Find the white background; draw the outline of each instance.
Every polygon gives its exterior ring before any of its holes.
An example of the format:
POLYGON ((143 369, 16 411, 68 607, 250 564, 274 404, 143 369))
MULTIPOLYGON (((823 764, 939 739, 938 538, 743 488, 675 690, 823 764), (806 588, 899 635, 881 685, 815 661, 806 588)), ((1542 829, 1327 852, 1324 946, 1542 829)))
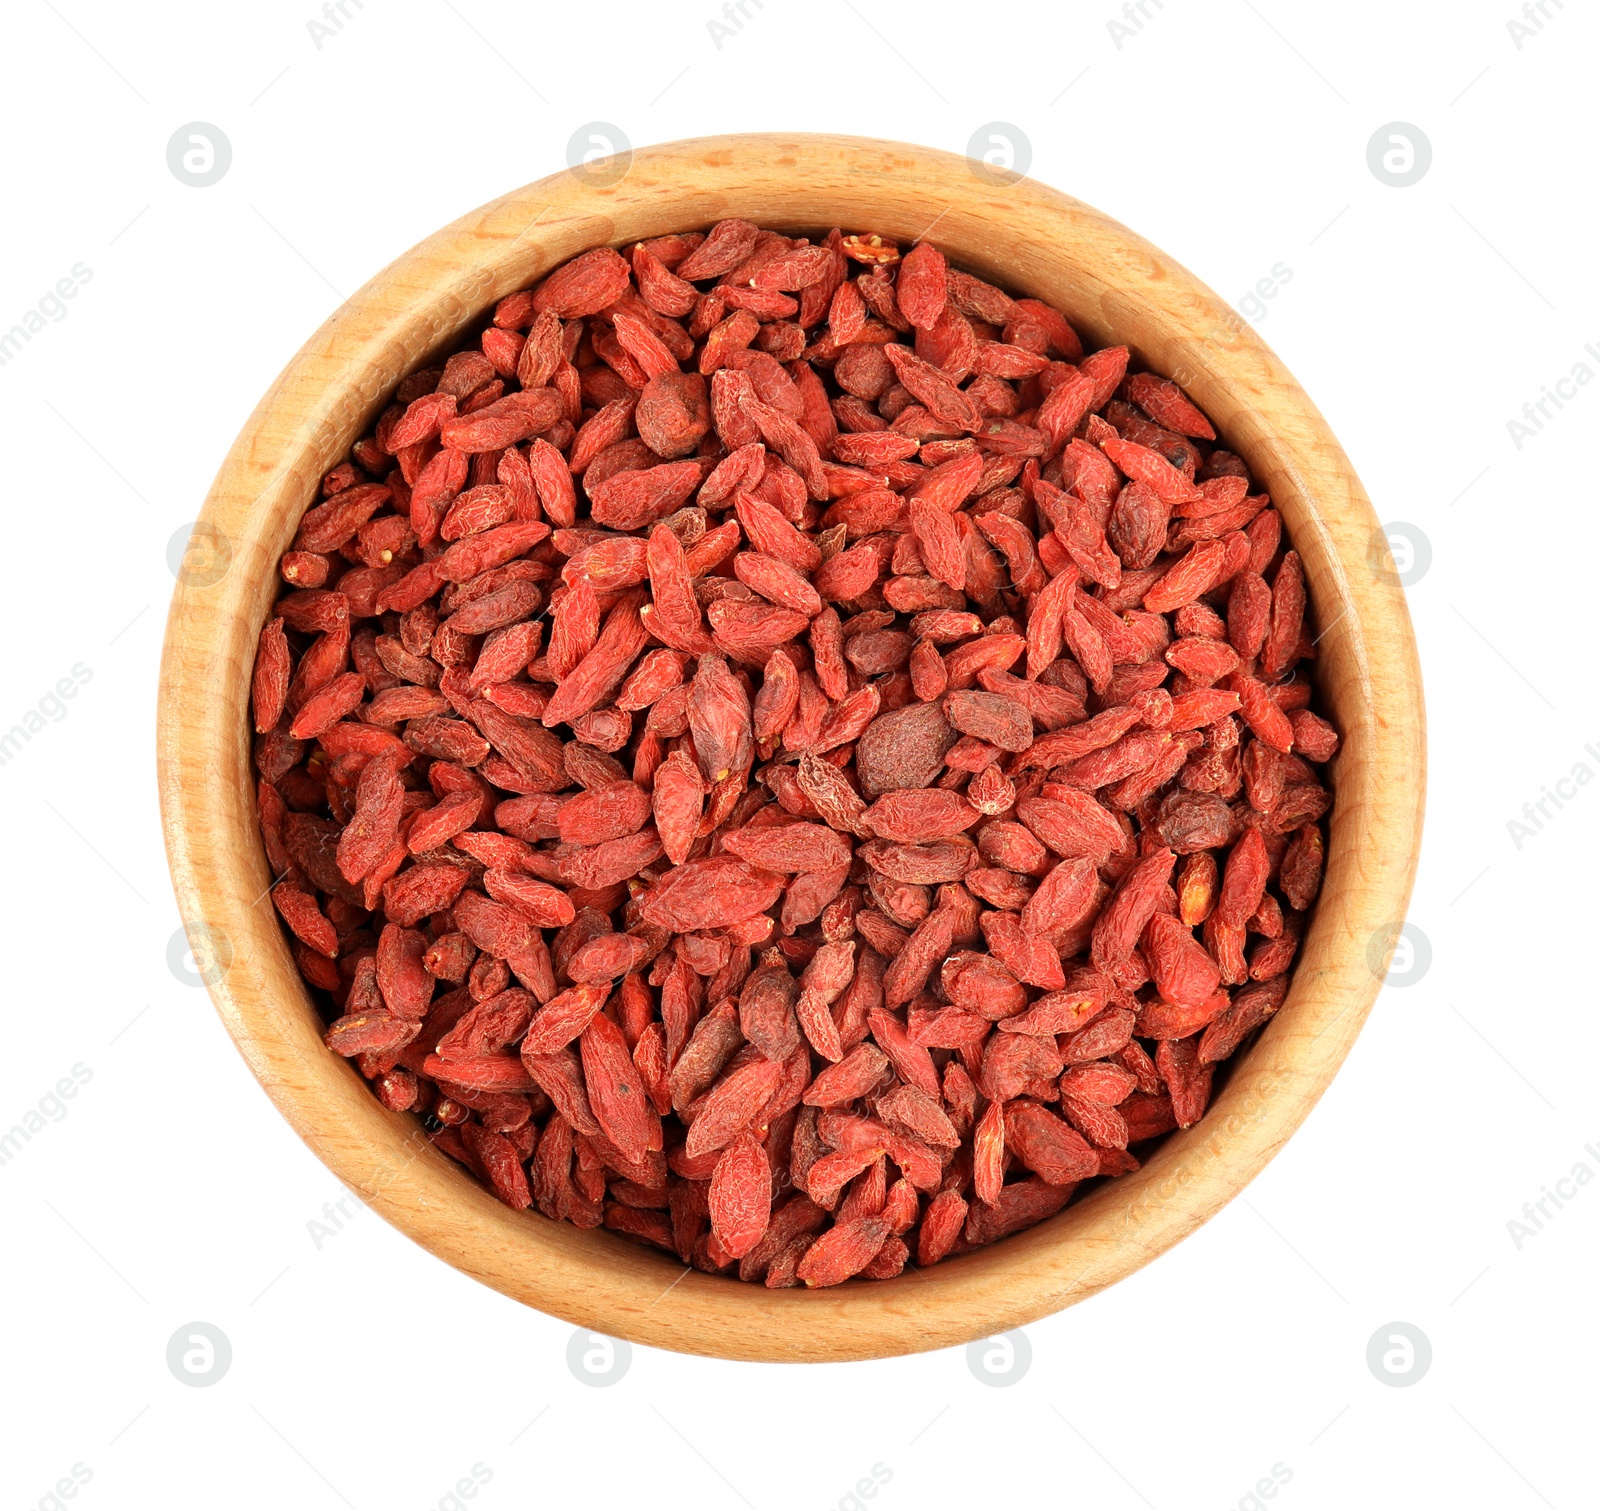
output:
POLYGON ((51 1506, 51 1486, 80 1465, 80 1507, 438 1508, 476 1464, 492 1473, 470 1506, 843 1507, 875 1463, 893 1474, 870 1504, 888 1509, 1029 1500, 1119 1509, 1252 1507, 1252 1487, 1280 1465, 1279 1508, 1591 1506, 1597 1189, 1585 1185, 1518 1247, 1507 1224, 1580 1162, 1600 1174, 1593 882, 1600 792, 1585 786, 1518 848, 1507 823, 1580 762, 1600 773, 1600 715, 1594 711, 1595 391, 1587 387, 1518 449, 1506 424, 1600 344, 1593 248, 1595 18, 1574 0, 1514 41, 1511 3, 1297 6, 1282 0, 1167 0, 1113 41, 1104 4, 892 5, 882 0, 766 0, 719 49, 707 31, 713 2, 521 7, 504 0, 370 0, 315 46, 311 0, 205 4, 14 0, 3 28, 6 234, 0 240, 0 332, 82 262, 93 275, 0 371, 6 570, 0 730, 24 718, 77 663, 93 676, 1 770, 7 971, 0 1130, 25 1116, 76 1063, 93 1076, 0 1171, 4 1287, 0 1478, 5 1507, 51 1506), (565 1362, 572 1330, 462 1278, 363 1209, 318 1248, 307 1225, 343 1193, 254 1085, 200 990, 167 963, 176 928, 153 797, 154 694, 174 532, 185 533, 227 446, 278 369, 345 295, 429 231, 512 187, 563 168, 574 130, 603 119, 639 144, 738 129, 834 129, 965 150, 976 127, 1002 117, 1030 141, 1033 174, 1123 219, 1237 302, 1279 262, 1293 270, 1257 322, 1340 434, 1379 508, 1431 557, 1408 591, 1423 654, 1432 748, 1428 830, 1411 922, 1431 947, 1431 966, 1387 987, 1349 1061, 1300 1133, 1244 1196, 1176 1250, 1098 1298, 1027 1329, 1032 1368, 1005 1389, 979 1382, 963 1350, 843 1367, 745 1366, 635 1349, 627 1376, 607 1389, 579 1384, 565 1362), (165 1364, 168 1337, 201 1319, 231 1340, 232 1367, 216 1385, 190 1389, 165 1364), (168 138, 194 120, 221 127, 234 156, 220 183, 195 189, 167 169, 168 138), (1368 170, 1367 141, 1391 121, 1416 125, 1433 146, 1428 174, 1398 189, 1368 170), (1431 1340, 1427 1375, 1398 1389, 1368 1370, 1368 1339, 1397 1320, 1431 1340))

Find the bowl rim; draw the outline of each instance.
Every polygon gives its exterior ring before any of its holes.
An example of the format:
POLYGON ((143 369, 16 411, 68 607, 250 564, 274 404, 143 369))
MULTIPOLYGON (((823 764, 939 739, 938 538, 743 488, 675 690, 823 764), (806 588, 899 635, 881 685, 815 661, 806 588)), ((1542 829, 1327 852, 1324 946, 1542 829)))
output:
POLYGON ((1424 711, 1414 635, 1385 537, 1351 466, 1319 412, 1254 330, 1191 273, 1117 222, 1058 191, 943 151, 897 142, 823 134, 725 135, 666 143, 536 181, 464 215, 388 265, 314 332, 263 397, 224 460, 194 527, 213 568, 181 573, 168 618, 158 705, 158 779, 171 878, 190 942, 220 967, 205 972, 212 1000, 246 1062, 291 1125, 334 1173, 387 1220, 450 1264, 510 1297, 586 1329, 666 1349, 748 1360, 830 1362, 956 1346, 1018 1327, 1088 1297, 1162 1254, 1241 1191, 1300 1125, 1342 1062, 1376 997, 1406 910, 1421 836, 1425 756, 1424 711), (839 225, 908 241, 931 231, 957 264, 1058 305, 1096 344, 1125 339, 1139 361, 1183 384, 1270 491, 1306 567, 1309 599, 1322 627, 1316 677, 1342 728, 1324 884, 1285 1005, 1236 1064, 1199 1124, 1169 1136, 1137 1172, 1106 1183, 1040 1226, 924 1271, 817 1291, 775 1291, 701 1273, 602 1229, 586 1231, 503 1206, 428 1141, 414 1118, 384 1111, 350 1063, 330 1053, 267 896, 271 880, 256 832, 246 701, 256 639, 277 589, 276 562, 323 474, 347 454, 399 378, 460 338, 497 300, 584 249, 705 225, 730 214, 785 228, 839 225))

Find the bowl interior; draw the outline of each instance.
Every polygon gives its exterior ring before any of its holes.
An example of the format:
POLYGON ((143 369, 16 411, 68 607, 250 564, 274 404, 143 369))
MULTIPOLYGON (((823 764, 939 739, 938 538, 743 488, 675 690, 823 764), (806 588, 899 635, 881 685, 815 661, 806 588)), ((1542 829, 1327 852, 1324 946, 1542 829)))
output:
POLYGON ((626 175, 609 185, 570 171, 526 187, 444 229, 380 273, 315 334, 258 406, 223 466, 196 527, 221 532, 232 546, 232 567, 219 580, 180 582, 169 618, 159 735, 163 811, 174 884, 192 939, 224 940, 234 963, 209 989, 240 1050, 285 1115, 336 1174, 384 1216, 446 1260, 510 1296, 583 1326, 642 1343, 733 1358, 839 1360, 949 1346, 1015 1327, 1083 1298, 1159 1255, 1243 1188, 1298 1125, 1341 1062, 1374 997, 1409 893, 1422 814, 1422 703, 1409 618, 1370 503, 1316 409, 1241 317, 1165 255, 1090 208, 1029 180, 999 184, 966 159, 901 144, 838 137, 748 136, 677 143, 636 152, 626 175), (926 233, 960 267, 1060 308, 1093 346, 1125 341, 1139 363, 1181 383, 1273 496, 1303 561, 1320 640, 1316 676, 1345 743, 1335 763, 1326 879, 1286 1004, 1223 1081, 1204 1120, 1167 1138, 1138 1172, 1107 1183, 1036 1229, 890 1282, 854 1282, 822 1292, 773 1291, 703 1274, 603 1230, 584 1231, 506 1208, 428 1142, 414 1118, 385 1112, 352 1066, 322 1046, 321 1026, 265 895, 271 881, 256 833, 246 708, 255 641, 277 591, 275 567, 325 472, 342 460, 407 373, 456 347, 498 300, 584 249, 708 225, 729 215, 808 234, 836 225, 908 242, 926 233))

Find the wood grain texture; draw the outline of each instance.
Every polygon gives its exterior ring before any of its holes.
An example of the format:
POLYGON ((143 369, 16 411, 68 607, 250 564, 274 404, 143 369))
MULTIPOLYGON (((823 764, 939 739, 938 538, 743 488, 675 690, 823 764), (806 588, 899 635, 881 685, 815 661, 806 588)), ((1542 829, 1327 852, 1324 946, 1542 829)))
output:
MULTIPOLYGON (((960 157, 904 144, 834 136, 747 135, 685 141, 637 151, 624 179, 604 189, 566 172, 495 201, 439 232, 377 275, 310 339, 262 400, 224 462, 199 519, 231 544, 232 563, 218 582, 181 582, 171 605, 160 688, 159 778, 170 867, 183 919, 231 946, 231 966, 209 990, 248 1064, 289 1121, 336 1175, 386 1218, 449 1263, 515 1299, 588 1328, 653 1346, 739 1359, 809 1361, 867 1358, 957 1345, 1027 1323, 1091 1295, 1160 1255, 1241 1191, 1296 1129, 1341 1064, 1372 1003, 1410 893, 1422 821, 1425 723, 1415 645, 1401 591, 1367 497, 1320 414, 1277 359, 1229 306, 1163 253, 1089 207, 1032 181, 995 185, 960 157), (698 1273, 601 1230, 587 1232, 505 1208, 429 1144, 413 1118, 386 1113, 351 1066, 328 1051, 266 894, 270 879, 255 827, 246 699, 257 634, 278 589, 274 568, 319 482, 371 422, 400 377, 457 341, 492 303, 582 250, 708 224, 729 215, 790 231, 875 230, 906 242, 927 230, 957 264, 1061 308, 1093 344, 1127 341, 1138 361, 1181 382, 1271 492, 1303 557, 1319 628, 1317 675, 1345 742, 1337 761, 1326 880, 1288 1000, 1196 1127, 1170 1137, 1145 1165, 1034 1230, 923 1272, 820 1291, 772 1291, 698 1273)), ((1356 1203, 1355 1183, 1328 1199, 1356 1203)))

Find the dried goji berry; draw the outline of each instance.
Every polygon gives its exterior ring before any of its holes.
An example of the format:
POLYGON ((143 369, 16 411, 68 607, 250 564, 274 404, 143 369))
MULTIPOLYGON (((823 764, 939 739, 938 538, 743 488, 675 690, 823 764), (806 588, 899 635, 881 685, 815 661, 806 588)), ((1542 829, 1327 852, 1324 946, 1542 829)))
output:
POLYGON ((586 252, 500 302, 461 349, 403 381, 374 427, 323 480, 284 556, 251 681, 259 817, 279 910, 336 1052, 350 1057, 388 1109, 427 1115, 435 1142, 510 1204, 668 1249, 688 1264, 776 1287, 886 1278, 1044 1220, 1086 1180, 1138 1168, 1128 1150, 1204 1114, 1213 1070, 1279 1009, 1322 877, 1329 792, 1317 769, 1340 745, 1300 665, 1313 653, 1306 570, 1270 500, 1175 382, 1130 367, 1125 345, 1088 352, 1060 312, 951 267, 937 245, 834 232, 816 241, 728 219, 701 231, 586 252))

